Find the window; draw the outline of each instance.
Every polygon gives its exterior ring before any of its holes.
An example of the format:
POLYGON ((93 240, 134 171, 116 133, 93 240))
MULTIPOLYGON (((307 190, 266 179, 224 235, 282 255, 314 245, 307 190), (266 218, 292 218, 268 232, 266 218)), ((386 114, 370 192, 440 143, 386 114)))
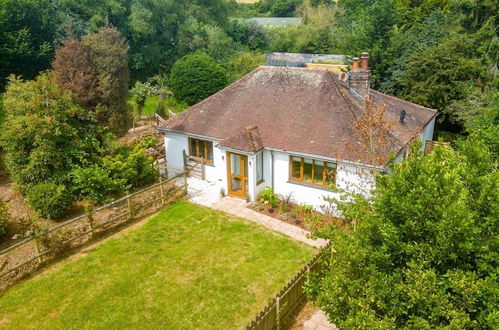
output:
POLYGON ((290 180, 328 187, 336 184, 336 164, 302 157, 290 156, 290 180))
POLYGON ((261 152, 256 155, 256 179, 257 185, 264 181, 263 178, 263 152, 261 152))
POLYGON ((191 138, 189 138, 189 154, 192 156, 197 157, 203 159, 206 163, 213 164, 213 145, 211 141, 202 140, 191 138))

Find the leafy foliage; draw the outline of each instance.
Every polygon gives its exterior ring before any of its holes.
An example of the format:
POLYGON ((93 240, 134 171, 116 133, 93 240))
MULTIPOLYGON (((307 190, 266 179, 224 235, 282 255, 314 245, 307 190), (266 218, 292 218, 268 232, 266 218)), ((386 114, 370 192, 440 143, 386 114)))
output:
POLYGON ((4 235, 7 231, 8 226, 10 223, 10 215, 8 211, 8 206, 4 203, 0 201, 0 236, 4 235))
POLYGON ((84 167, 75 168, 71 173, 73 191, 78 197, 89 200, 95 204, 104 204, 109 201, 112 194, 121 194, 130 189, 135 188, 153 181, 157 175, 157 171, 152 164, 153 160, 145 155, 144 147, 139 146, 133 147, 123 147, 119 149, 112 155, 108 155, 99 160, 99 163, 84 167))
POLYGON ((129 47, 126 41, 116 28, 109 27, 105 27, 100 29, 98 33, 86 35, 82 38, 82 45, 88 49, 93 64, 97 73, 98 80, 99 100, 98 105, 95 109, 95 118, 101 123, 109 126, 112 131, 117 134, 124 134, 131 125, 131 112, 127 100, 129 75, 128 66, 128 51, 129 47))
POLYGON ((39 215, 48 219, 56 219, 66 214, 72 208, 73 197, 72 195, 65 186, 52 183, 42 183, 34 186, 27 192, 27 200, 29 204, 39 215))
POLYGON ((379 176, 373 196, 369 198, 358 196, 358 201, 339 204, 345 217, 351 220, 361 219, 353 232, 340 231, 331 226, 320 231, 320 235, 332 240, 335 252, 325 278, 312 280, 308 288, 311 294, 340 328, 438 328, 442 327, 471 328, 494 328, 498 327, 497 302, 493 297, 497 295, 497 246, 499 210, 499 178, 495 160, 484 144, 475 139, 461 142, 459 151, 446 146, 439 146, 428 156, 421 155, 416 148, 406 162, 393 166, 391 175, 379 176))
POLYGON ((2 27, 0 31, 0 89, 4 89, 7 78, 10 74, 21 75, 25 78, 30 79, 35 77, 40 70, 47 69, 52 58, 54 50, 54 42, 58 23, 58 16, 53 1, 49 0, 2 0, 0 3, 0 26, 2 27))
POLYGON ((6 165, 14 181, 18 184, 21 191, 25 192, 35 185, 44 182, 51 182, 59 184, 65 184, 69 181, 67 175, 73 166, 79 166, 84 165, 100 154, 107 141, 107 137, 105 128, 93 125, 90 118, 84 109, 74 104, 70 95, 54 83, 50 74, 43 74, 33 81, 23 81, 15 77, 11 77, 4 99, 4 105, 7 116, 1 139, 5 154, 6 165))
POLYGON ((271 187, 270 186, 266 186, 263 192, 261 192, 258 198, 260 202, 273 208, 276 208, 280 203, 281 202, 279 194, 275 193, 271 187))
POLYGON ((227 84, 227 77, 222 67, 216 63, 213 59, 206 55, 202 54, 186 55, 173 65, 170 80, 170 86, 174 96, 178 99, 186 102, 191 105, 202 100, 221 89, 227 84))
POLYGON ((55 80, 63 89, 68 90, 72 92, 76 102, 82 106, 90 110, 99 104, 100 100, 100 96, 98 88, 99 81, 97 71, 93 63, 88 49, 82 45, 80 41, 74 38, 71 38, 64 41, 63 46, 57 49, 55 54, 55 58, 52 64, 55 80))
POLYGON ((113 193, 124 191, 129 187, 124 183, 127 180, 111 178, 109 170, 98 165, 96 164, 86 167, 75 168, 71 173, 72 181, 72 188, 76 195, 81 198, 86 199, 98 205, 100 204, 104 204, 110 200, 110 195, 113 193))

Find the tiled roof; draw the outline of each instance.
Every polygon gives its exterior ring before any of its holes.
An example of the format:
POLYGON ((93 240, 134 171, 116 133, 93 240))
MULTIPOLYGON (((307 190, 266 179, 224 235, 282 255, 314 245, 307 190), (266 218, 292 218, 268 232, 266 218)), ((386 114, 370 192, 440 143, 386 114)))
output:
POLYGON ((254 153, 260 150, 264 147, 261 139, 259 131, 257 126, 249 126, 236 135, 223 140, 220 144, 223 147, 250 152, 254 153))
MULTIPOLYGON (((362 113, 364 101, 350 91, 346 83, 338 79, 337 75, 323 69, 268 67, 263 66, 256 69, 249 74, 161 125, 163 129, 188 133, 222 140, 221 145, 240 150, 252 152, 259 150, 261 146, 287 151, 317 155, 367 164, 372 164, 371 157, 355 127, 355 123, 362 113), (250 132, 255 132, 257 138, 252 138, 250 132), (248 126, 258 126, 253 129, 248 131, 248 126)), ((436 111, 371 90, 370 97, 377 103, 386 103, 387 107, 384 118, 391 125, 391 131, 386 148, 383 152, 386 160, 390 154, 396 154, 408 143, 417 136, 436 114, 436 111), (405 124, 399 123, 400 110, 406 110, 405 124)))

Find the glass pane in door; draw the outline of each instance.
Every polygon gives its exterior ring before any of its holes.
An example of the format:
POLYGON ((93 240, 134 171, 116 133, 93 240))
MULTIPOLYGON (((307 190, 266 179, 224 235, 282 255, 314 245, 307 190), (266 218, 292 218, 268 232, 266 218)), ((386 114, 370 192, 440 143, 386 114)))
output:
POLYGON ((231 174, 233 175, 240 176, 242 175, 241 170, 241 155, 231 154, 231 161, 230 159, 231 165, 231 174))
POLYGON ((231 177, 231 191, 234 193, 238 194, 242 193, 242 183, 240 178, 235 177, 231 177))

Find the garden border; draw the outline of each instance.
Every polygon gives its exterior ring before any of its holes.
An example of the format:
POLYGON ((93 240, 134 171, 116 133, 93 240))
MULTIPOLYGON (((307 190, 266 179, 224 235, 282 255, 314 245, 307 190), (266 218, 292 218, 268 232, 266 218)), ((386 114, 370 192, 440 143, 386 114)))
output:
POLYGON ((104 233, 128 222, 142 218, 155 212, 172 202, 181 199, 187 194, 187 172, 182 172, 165 181, 160 181, 146 188, 118 199, 110 203, 75 217, 34 236, 27 238, 0 251, 0 292, 6 289, 19 280, 29 275, 46 263, 71 249, 78 247, 92 240, 96 233, 104 233), (183 177, 184 179, 181 185, 176 184, 176 180, 183 177), (151 199, 147 198, 151 194, 158 197, 151 199), (145 200, 139 199, 146 196, 145 200))

